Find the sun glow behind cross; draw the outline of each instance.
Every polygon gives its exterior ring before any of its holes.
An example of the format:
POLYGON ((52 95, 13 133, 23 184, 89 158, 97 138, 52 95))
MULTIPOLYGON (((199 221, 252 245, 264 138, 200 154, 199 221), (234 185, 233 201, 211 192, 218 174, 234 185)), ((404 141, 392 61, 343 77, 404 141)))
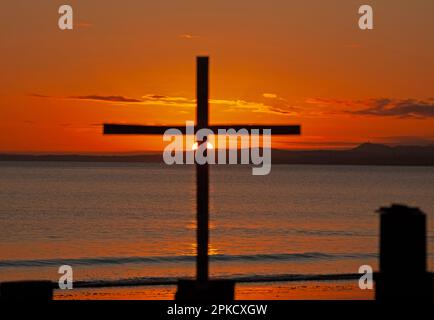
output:
MULTIPOLYGON (((192 146, 192 150, 197 150, 198 148, 198 142, 195 142, 192 146)), ((207 149, 214 149, 213 145, 209 142, 207 142, 207 149)))

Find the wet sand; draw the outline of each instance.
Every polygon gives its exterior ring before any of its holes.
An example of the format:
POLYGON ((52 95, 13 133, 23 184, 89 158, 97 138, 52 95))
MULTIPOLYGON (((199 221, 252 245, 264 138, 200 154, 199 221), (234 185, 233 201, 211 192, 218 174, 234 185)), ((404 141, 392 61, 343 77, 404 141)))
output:
MULTIPOLYGON (((323 281, 321 282, 289 282, 267 283, 245 283, 236 285, 236 300, 354 300, 367 300, 374 299, 374 290, 360 290, 356 281, 323 281)), ((173 300, 177 286, 139 286, 137 287, 124 287, 120 288, 114 287, 109 288, 83 289, 76 289, 64 291, 55 290, 55 300, 173 300)))

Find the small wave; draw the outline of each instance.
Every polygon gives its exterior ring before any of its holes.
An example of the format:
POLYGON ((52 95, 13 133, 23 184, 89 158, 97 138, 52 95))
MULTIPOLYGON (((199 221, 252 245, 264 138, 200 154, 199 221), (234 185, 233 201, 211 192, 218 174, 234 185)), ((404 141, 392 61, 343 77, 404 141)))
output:
MULTIPOLYGON (((15 267, 44 267, 65 265, 80 266, 105 265, 140 264, 175 263, 193 263, 196 257, 192 255, 181 255, 179 256, 130 257, 100 257, 88 258, 66 259, 47 259, 25 260, 8 260, 0 261, 0 268, 15 267)), ((363 258, 370 258, 377 257, 377 254, 368 253, 360 254, 336 254, 313 252, 305 253, 264 254, 244 255, 231 255, 219 254, 210 256, 210 260, 215 262, 224 261, 252 262, 291 261, 298 262, 296 261, 323 260, 358 259, 363 258)))
MULTIPOLYGON (((270 275, 263 274, 231 275, 223 277, 214 277, 212 279, 231 280, 237 283, 256 283, 279 282, 300 282, 323 281, 347 281, 360 279, 361 274, 355 273, 348 273, 344 274, 268 274, 270 275)), ((135 278, 120 279, 108 280, 110 279, 92 280, 88 280, 74 281, 74 288, 97 288, 120 287, 153 286, 176 285, 179 280, 192 280, 195 278, 189 277, 183 277, 179 278, 175 277, 133 277, 135 278)), ((53 289, 58 289, 58 282, 52 282, 53 289)), ((434 273, 430 272, 430 276, 434 278, 434 273)))
POLYGON ((338 230, 293 230, 292 232, 296 234, 307 235, 326 237, 374 237, 378 236, 375 233, 365 232, 348 231, 338 230))

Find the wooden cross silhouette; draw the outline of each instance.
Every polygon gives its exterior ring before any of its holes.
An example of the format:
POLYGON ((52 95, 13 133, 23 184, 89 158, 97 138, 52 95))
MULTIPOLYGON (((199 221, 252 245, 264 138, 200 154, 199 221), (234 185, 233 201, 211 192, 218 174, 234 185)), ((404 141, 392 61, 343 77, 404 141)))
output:
MULTIPOLYGON (((202 128, 207 128, 216 133, 219 129, 223 129, 227 130, 231 128, 238 130, 244 128, 250 132, 254 129, 271 129, 272 134, 283 135, 300 135, 300 126, 296 125, 244 125, 240 124, 234 125, 209 125, 208 121, 209 117, 209 95, 208 93, 209 81, 208 71, 209 67, 209 57, 197 57, 197 84, 196 93, 197 103, 196 114, 195 133, 202 128)), ((196 190, 197 212, 197 234, 196 280, 200 282, 208 282, 209 266, 208 248, 209 236, 209 174, 208 163, 200 164, 196 163, 196 190)), ((167 129, 175 128, 186 134, 186 126, 155 126, 135 125, 113 124, 104 124, 104 134, 134 134, 163 135, 167 129)), ((198 144, 207 143, 206 138, 198 144)), ((203 155, 206 156, 206 150, 203 155)))

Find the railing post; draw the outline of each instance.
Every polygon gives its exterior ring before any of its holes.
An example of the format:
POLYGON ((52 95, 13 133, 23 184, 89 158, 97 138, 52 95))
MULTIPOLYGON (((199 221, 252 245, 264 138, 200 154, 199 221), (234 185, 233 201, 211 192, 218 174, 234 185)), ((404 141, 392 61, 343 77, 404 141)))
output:
POLYGON ((0 300, 5 301, 17 301, 15 300, 24 301, 48 301, 53 300, 53 286, 52 282, 48 281, 13 281, 11 282, 6 282, 0 283, 0 300))
POLYGON ((413 208, 395 204, 390 207, 383 207, 378 210, 380 214, 380 271, 376 278, 376 300, 406 299, 421 300, 432 299, 432 279, 429 273, 427 273, 427 253, 426 230, 426 215, 417 208, 413 208))

